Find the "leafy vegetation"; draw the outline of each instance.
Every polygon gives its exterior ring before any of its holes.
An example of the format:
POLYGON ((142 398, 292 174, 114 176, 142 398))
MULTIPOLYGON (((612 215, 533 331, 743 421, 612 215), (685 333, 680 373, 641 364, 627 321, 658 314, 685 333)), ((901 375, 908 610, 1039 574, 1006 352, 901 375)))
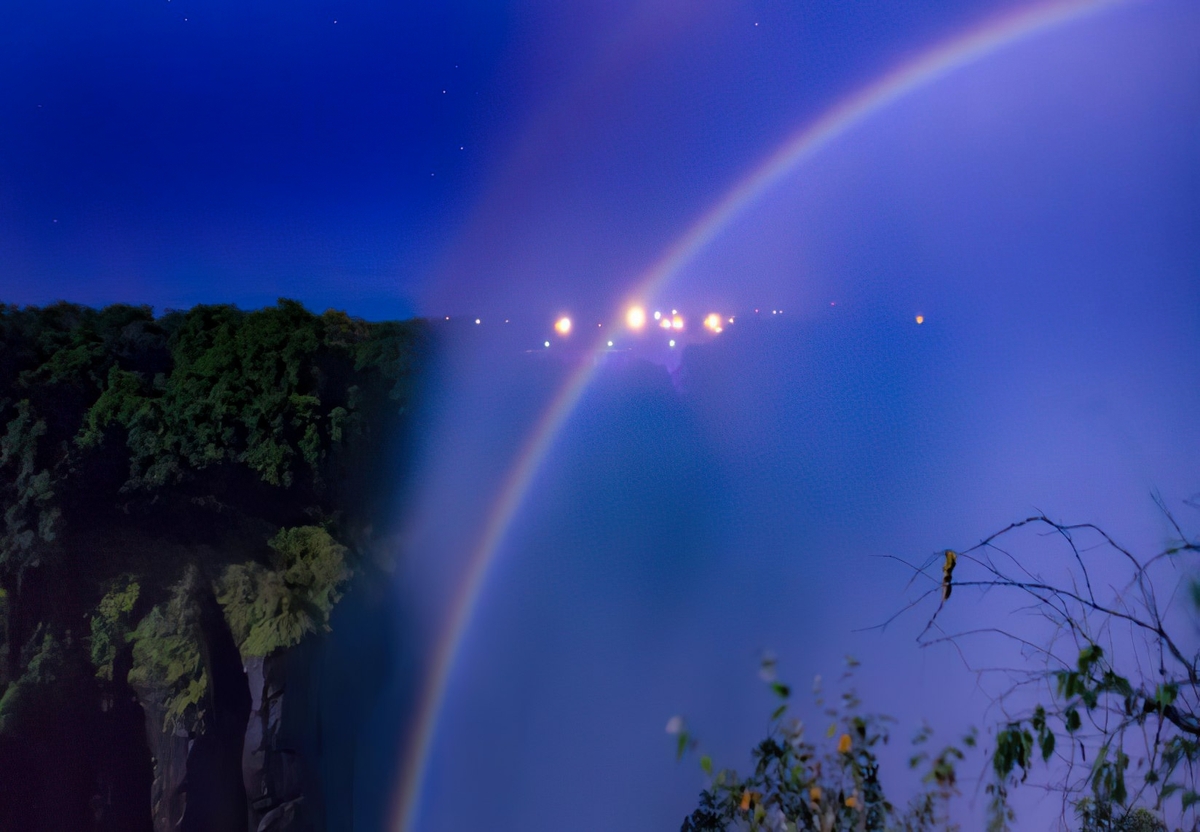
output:
MULTIPOLYGON (((753 749, 754 770, 743 778, 733 769, 714 770, 710 756, 700 756, 700 766, 710 783, 701 794, 698 808, 683 822, 682 832, 722 832, 742 829, 769 832, 834 832, 838 830, 894 830, 898 832, 958 828, 949 817, 949 802, 957 793, 957 765, 964 757, 963 749, 975 747, 974 733, 963 738, 963 748, 949 744, 932 757, 928 748, 934 732, 926 725, 914 736, 910 768, 922 771, 922 788, 901 811, 886 797, 880 775, 878 748, 889 741, 890 717, 862 712, 862 703, 848 683, 857 663, 850 658, 839 699, 830 705, 825 699, 819 675, 812 688, 817 706, 829 721, 827 728, 815 740, 808 738, 804 722, 789 716, 792 689, 775 678, 774 659, 763 660, 763 674, 779 703, 770 717, 768 736, 753 749)), ((680 757, 695 744, 679 717, 668 724, 668 731, 677 735, 677 752, 680 757)))
MULTIPOLYGON (((1149 557, 1139 557, 1092 524, 1062 525, 1042 515, 1019 521, 963 551, 946 550, 913 570, 929 584, 905 610, 929 600, 937 604, 918 640, 923 647, 952 643, 964 659, 980 652, 966 643, 995 638, 1018 649, 1015 668, 974 670, 983 685, 995 675, 1004 682, 993 703, 1004 717, 991 733, 995 742, 987 750, 987 829, 997 832, 1013 828, 1017 819, 1011 800, 1013 790, 1034 785, 1062 795, 1064 825, 1085 832, 1160 832, 1200 829, 1200 651, 1189 655, 1200 620, 1200 584, 1192 556, 1200 552, 1200 540, 1188 536, 1159 500, 1173 536, 1164 548, 1149 557), (1034 635, 978 619, 984 604, 968 604, 967 625, 955 630, 949 622, 961 597, 972 588, 981 593, 1015 591, 1045 627, 1034 635), (1029 543, 1039 556, 1024 564, 1012 554, 1012 537, 1035 530, 1051 533, 1029 543), (1174 598, 1188 598, 1192 611, 1170 613, 1174 598), (1181 625, 1193 631, 1187 641, 1176 631, 1181 625)), ((887 717, 859 714, 861 704, 851 689, 838 706, 824 711, 831 721, 822 741, 806 740, 802 724, 786 719, 792 690, 774 679, 773 660, 763 670, 780 703, 771 717, 769 734, 754 750, 754 771, 745 778, 728 769, 714 774, 710 757, 700 757, 701 768, 710 779, 697 808, 683 823, 684 832, 737 829, 787 831, 956 829, 948 806, 957 794, 957 768, 975 742, 974 734, 934 755, 918 748, 909 765, 924 769, 923 788, 901 813, 883 794, 876 749, 888 740, 887 717)), ((678 717, 669 724, 680 757, 696 744, 678 717)), ((913 742, 924 747, 931 734, 924 728, 913 742)))
POLYGON ((346 562, 346 547, 339 544, 321 527, 308 526, 281 530, 270 542, 274 557, 270 569, 254 562, 229 566, 224 573, 218 598, 229 620, 235 638, 244 656, 265 656, 276 650, 296 645, 306 634, 328 629, 329 617, 334 605, 340 598, 339 588, 350 575, 346 562))
POLYGON ((1014 817, 1008 798, 1010 790, 1025 783, 1039 766, 1045 775, 1040 785, 1059 791, 1082 830, 1167 829, 1168 820, 1178 828, 1194 828, 1198 822, 1197 766, 1200 762, 1200 652, 1187 656, 1177 627, 1200 620, 1194 613, 1169 617, 1170 604, 1159 599, 1183 595, 1196 564, 1183 559, 1200 551, 1200 541, 1187 536, 1163 503, 1158 503, 1174 535, 1161 551, 1142 559, 1093 524, 1063 525, 1041 515, 1017 522, 957 555, 964 570, 955 585, 987 591, 1012 591, 1028 599, 1046 627, 1037 639, 977 621, 967 629, 942 629, 944 600, 933 614, 920 639, 927 645, 992 638, 1017 645, 1026 667, 1002 672, 976 671, 983 677, 999 675, 1005 685, 995 700, 1007 717, 998 729, 992 759, 990 830, 1008 829, 1014 817), (1029 530, 1047 530, 1060 547, 1042 552, 1036 572, 1014 562, 1000 541, 1029 530))
MULTIPOLYGON (((0 770, 24 770, 5 736, 41 743, 36 765, 53 765, 55 744, 97 731, 101 702, 129 683, 161 705, 167 723, 203 732, 210 697, 205 643, 215 630, 198 626, 197 598, 218 594, 229 633, 245 656, 263 656, 325 629, 351 571, 370 548, 405 449, 400 442, 431 339, 423 322, 369 323, 335 311, 314 315, 292 300, 252 312, 229 306, 202 306, 155 316, 148 307, 118 305, 96 310, 64 302, 41 308, 0 305, 0 694, 0 770), (67 695, 84 707, 54 736, 38 728, 66 718, 67 695)), ((51 772, 28 772, 33 781, 53 779, 51 772)), ((86 795, 76 809, 86 814, 86 795)))
POLYGON ((202 728, 205 698, 208 687, 208 677, 203 664, 196 632, 195 585, 200 578, 194 570, 190 570, 183 579, 172 588, 169 600, 152 608, 128 637, 133 649, 133 664, 128 676, 129 683, 135 686, 160 692, 163 698, 165 727, 169 729, 182 721, 189 729, 202 728))

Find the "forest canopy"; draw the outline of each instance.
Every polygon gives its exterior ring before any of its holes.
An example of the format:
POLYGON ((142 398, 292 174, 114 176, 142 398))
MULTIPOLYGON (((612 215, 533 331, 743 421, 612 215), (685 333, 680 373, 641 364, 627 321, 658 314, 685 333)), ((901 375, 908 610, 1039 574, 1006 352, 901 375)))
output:
MULTIPOLYGON (((357 562, 378 542, 384 508, 393 498, 406 430, 432 338, 423 321, 370 323, 333 310, 315 315, 295 301, 281 300, 274 306, 250 312, 222 304, 156 314, 147 306, 113 305, 100 310, 63 302, 41 308, 0 305, 0 743, 0 779, 23 764, 32 784, 56 782, 38 761, 19 763, 11 742, 48 749, 39 759, 58 770, 71 762, 70 738, 53 733, 56 722, 89 731, 90 706, 127 683, 161 697, 167 721, 202 732, 210 686, 204 602, 213 597, 243 658, 268 655, 328 626, 329 616, 357 562)), ((99 763, 90 759, 78 761, 85 772, 99 763)))

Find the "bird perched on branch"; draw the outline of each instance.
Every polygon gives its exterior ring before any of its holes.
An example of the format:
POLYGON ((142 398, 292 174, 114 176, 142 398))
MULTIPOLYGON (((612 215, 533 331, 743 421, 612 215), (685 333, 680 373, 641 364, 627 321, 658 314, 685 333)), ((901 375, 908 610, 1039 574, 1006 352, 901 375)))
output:
POLYGON ((942 599, 943 603, 950 597, 952 589, 952 576, 957 560, 957 554, 954 550, 947 549, 944 553, 945 558, 943 566, 942 593, 942 599))

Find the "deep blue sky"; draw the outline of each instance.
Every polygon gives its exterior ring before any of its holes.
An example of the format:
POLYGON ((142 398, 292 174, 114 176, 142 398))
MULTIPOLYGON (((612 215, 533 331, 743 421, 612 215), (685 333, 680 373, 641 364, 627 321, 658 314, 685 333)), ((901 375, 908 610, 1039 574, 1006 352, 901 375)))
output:
POLYGON ((131 4, 76 2, 18 4, 7 10, 0 45, 0 293, 6 301, 146 302, 161 307, 223 301, 254 307, 288 294, 319 309, 333 304, 373 318, 411 313, 515 313, 520 306, 606 303, 602 288, 628 279, 730 183, 794 128, 859 84, 937 40, 1014 3, 974 0, 940 8, 885 2, 639 2, 253 3, 158 0, 131 4))

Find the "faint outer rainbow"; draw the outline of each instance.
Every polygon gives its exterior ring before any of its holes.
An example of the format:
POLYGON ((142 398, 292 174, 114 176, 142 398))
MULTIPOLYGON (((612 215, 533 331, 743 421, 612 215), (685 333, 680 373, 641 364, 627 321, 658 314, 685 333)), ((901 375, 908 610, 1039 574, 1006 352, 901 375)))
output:
MULTIPOLYGON (((1129 0, 1075 0, 1047 4, 995 18, 959 37, 934 48, 855 93, 800 130, 745 176, 679 237, 639 279, 629 297, 649 300, 736 217, 774 184, 837 137, 887 105, 954 70, 1028 36, 1129 0)), ((489 514, 481 538, 471 556, 465 578, 451 606, 448 621, 436 645, 401 770, 398 793, 392 810, 392 829, 411 832, 417 818, 428 759, 435 736, 450 675, 495 554, 506 535, 548 451, 584 393, 595 372, 596 361, 583 360, 573 372, 538 421, 516 459, 489 514)), ((598 353, 605 344, 600 340, 593 351, 598 353)))

